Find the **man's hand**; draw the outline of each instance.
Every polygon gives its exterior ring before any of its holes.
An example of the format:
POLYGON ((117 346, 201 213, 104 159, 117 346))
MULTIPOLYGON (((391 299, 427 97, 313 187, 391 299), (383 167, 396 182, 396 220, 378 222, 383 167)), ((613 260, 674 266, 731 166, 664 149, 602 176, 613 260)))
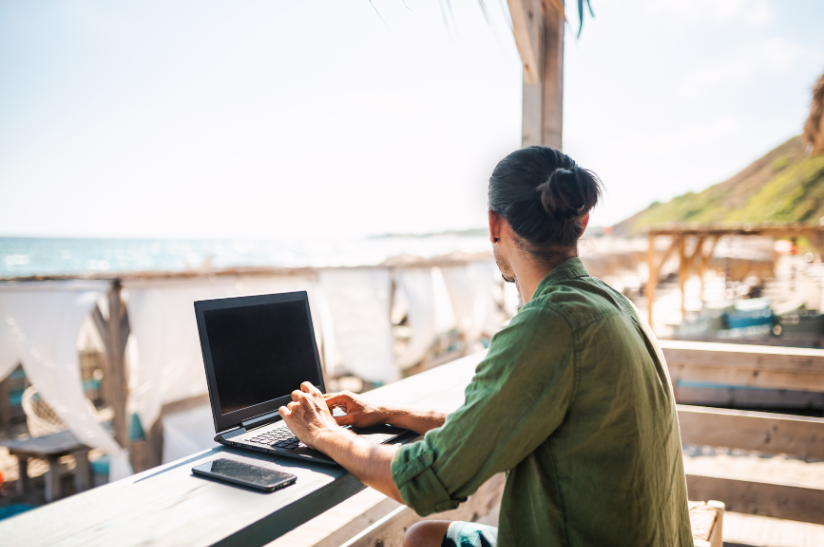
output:
POLYGON ((442 426, 446 416, 439 412, 393 407, 389 408, 369 402, 354 394, 346 392, 324 396, 309 382, 303 382, 299 390, 292 393, 292 402, 279 408, 279 413, 293 433, 305 444, 328 455, 366 485, 372 487, 399 502, 404 503, 392 477, 391 462, 398 447, 393 445, 376 445, 339 426, 343 425, 368 426, 380 423, 387 423, 423 434, 431 429, 442 426), (336 418, 330 413, 330 407, 343 407, 348 415, 336 418))
POLYGON ((326 405, 330 408, 341 408, 346 414, 343 416, 333 416, 336 421, 339 425, 348 425, 356 427, 367 427, 388 422, 390 412, 385 408, 377 404, 368 402, 359 396, 348 391, 343 392, 324 395, 326 405))
POLYGON ((320 391, 309 382, 303 382, 298 390, 292 392, 293 401, 279 408, 279 413, 293 433, 308 446, 317 449, 320 438, 326 431, 338 429, 338 425, 331 413, 320 391))

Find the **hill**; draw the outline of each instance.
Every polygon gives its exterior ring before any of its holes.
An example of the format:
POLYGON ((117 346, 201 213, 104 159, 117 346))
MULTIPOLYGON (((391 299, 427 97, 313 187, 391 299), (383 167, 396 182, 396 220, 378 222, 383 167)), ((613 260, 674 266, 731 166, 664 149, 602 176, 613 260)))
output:
POLYGON ((734 176, 699 193, 690 192, 663 203, 655 202, 646 209, 614 226, 613 234, 625 236, 635 235, 652 225, 679 223, 719 224, 757 222, 819 221, 824 215, 824 154, 808 156, 803 138, 798 135, 777 147, 734 176))

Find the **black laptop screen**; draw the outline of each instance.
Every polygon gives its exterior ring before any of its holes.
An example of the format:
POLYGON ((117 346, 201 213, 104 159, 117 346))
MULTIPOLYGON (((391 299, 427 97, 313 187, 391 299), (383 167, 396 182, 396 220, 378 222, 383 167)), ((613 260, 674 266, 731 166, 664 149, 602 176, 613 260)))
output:
POLYGON ((318 371, 311 324, 305 301, 286 301, 228 308, 205 310, 204 317, 218 393, 222 414, 227 414, 287 395, 300 387, 301 382, 308 381, 315 385, 323 385, 318 371))

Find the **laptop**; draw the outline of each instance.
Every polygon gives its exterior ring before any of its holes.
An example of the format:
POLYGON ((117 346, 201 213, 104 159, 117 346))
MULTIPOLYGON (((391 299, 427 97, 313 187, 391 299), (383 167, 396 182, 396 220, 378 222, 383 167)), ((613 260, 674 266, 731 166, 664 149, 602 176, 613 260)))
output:
MULTIPOLYGON (((330 457, 308 447, 294 436, 278 413, 278 408, 291 401, 291 392, 299 389, 302 382, 309 381, 322 392, 326 393, 307 293, 302 291, 288 293, 199 301, 194 304, 216 434, 215 441, 224 445, 321 463, 337 465, 330 457)), ((347 428, 374 443, 389 443, 408 431, 387 425, 379 425, 369 428, 347 428)))

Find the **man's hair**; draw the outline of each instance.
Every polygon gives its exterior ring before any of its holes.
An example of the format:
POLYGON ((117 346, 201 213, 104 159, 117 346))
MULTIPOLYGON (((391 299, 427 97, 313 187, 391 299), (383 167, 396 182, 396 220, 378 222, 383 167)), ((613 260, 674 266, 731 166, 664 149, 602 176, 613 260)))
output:
POLYGON ((569 251, 577 250, 577 241, 583 231, 582 218, 596 205, 602 190, 602 184, 593 172, 579 167, 570 157, 555 149, 541 146, 533 146, 513 152, 498 163, 489 180, 488 200, 490 210, 503 216, 509 223, 523 248, 537 258, 552 261, 554 257, 569 251))

